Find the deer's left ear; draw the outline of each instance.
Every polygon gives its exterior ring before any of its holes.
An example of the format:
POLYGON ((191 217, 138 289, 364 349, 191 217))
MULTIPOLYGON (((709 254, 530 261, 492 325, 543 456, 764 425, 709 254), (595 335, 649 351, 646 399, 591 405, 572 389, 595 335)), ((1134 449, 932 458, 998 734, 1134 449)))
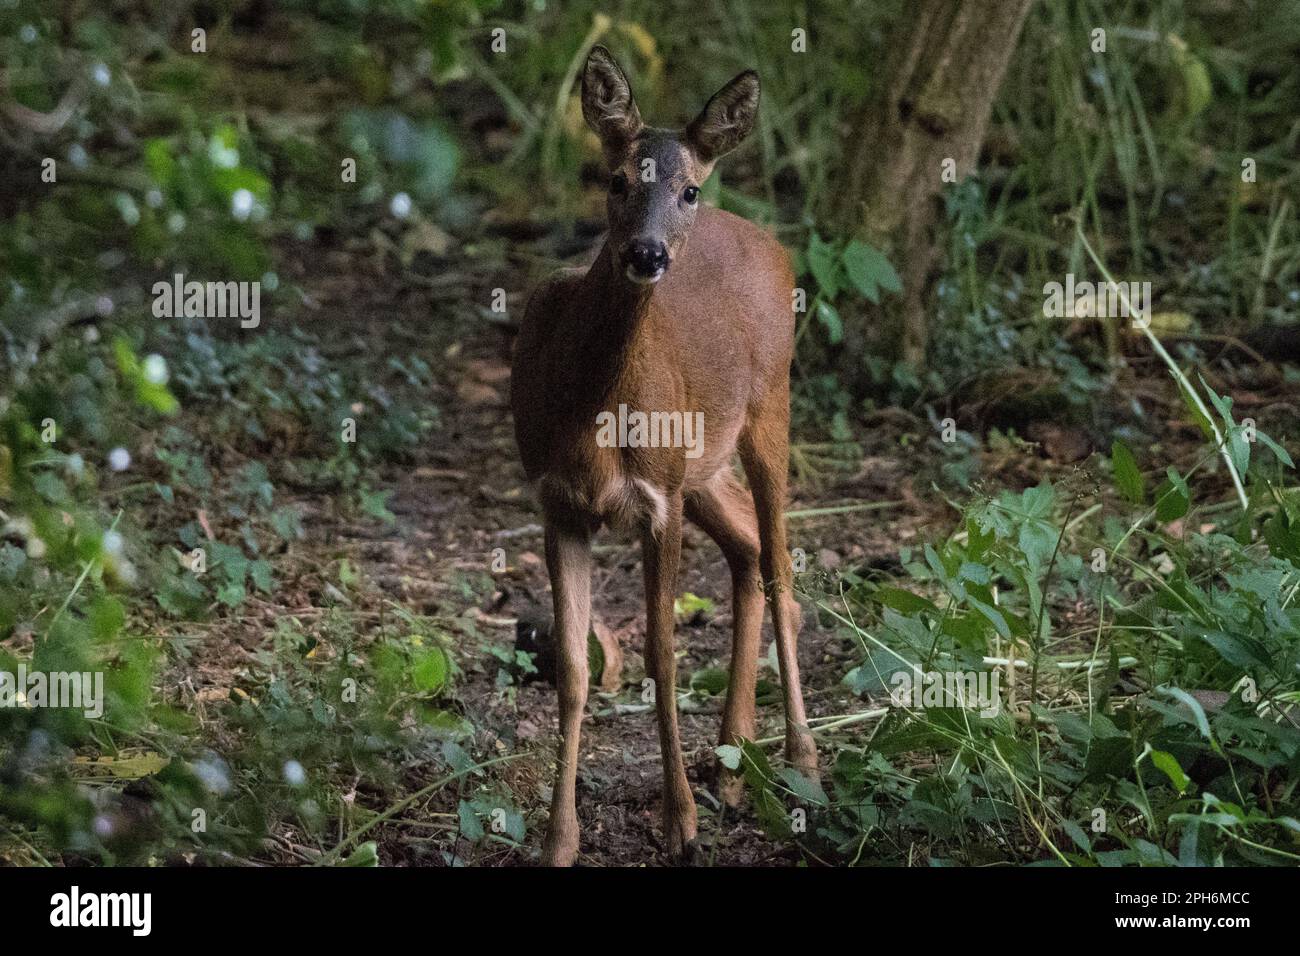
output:
POLYGON ((610 167, 616 166, 627 146, 641 130, 643 125, 626 76, 612 55, 605 47, 597 45, 590 51, 582 79, 581 96, 583 115, 590 128, 599 136, 610 167))
POLYGON ((758 74, 751 70, 738 75, 712 97, 696 119, 687 127, 686 137, 702 162, 711 163, 737 146, 751 131, 757 120, 760 95, 758 74))

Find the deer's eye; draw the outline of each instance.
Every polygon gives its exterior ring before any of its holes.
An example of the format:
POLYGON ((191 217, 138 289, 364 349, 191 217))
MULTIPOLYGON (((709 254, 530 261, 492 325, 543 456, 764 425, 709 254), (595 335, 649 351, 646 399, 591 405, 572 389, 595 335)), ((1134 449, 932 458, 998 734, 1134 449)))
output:
POLYGON ((699 188, 694 186, 688 186, 683 193, 683 199, 689 204, 694 205, 698 200, 699 192, 699 188))
POLYGON ((616 173, 611 178, 609 186, 610 193, 614 195, 621 195, 625 193, 627 189, 628 183, 626 176, 621 173, 616 173))

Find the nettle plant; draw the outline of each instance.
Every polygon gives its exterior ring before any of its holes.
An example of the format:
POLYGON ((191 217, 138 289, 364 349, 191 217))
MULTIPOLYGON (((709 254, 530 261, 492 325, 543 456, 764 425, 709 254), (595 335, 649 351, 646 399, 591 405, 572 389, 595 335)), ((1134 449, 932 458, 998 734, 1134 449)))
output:
POLYGON ((799 339, 806 333, 807 318, 814 317, 823 328, 828 344, 835 347, 844 339, 844 323, 836 304, 856 298, 878 306, 883 292, 898 294, 902 291, 901 281, 885 254, 858 239, 826 241, 815 231, 809 235, 807 247, 794 253, 794 270, 801 280, 811 279, 815 286, 815 293, 807 296, 807 303, 793 303, 796 311, 804 312, 798 331, 799 339))
MULTIPOLYGON (((745 769, 763 824, 773 836, 797 839, 814 856, 933 864, 1042 861, 1068 865, 1295 864, 1300 856, 1300 528, 1300 499, 1279 480, 1294 466, 1285 448, 1232 416, 1231 400, 1211 394, 1220 439, 1185 476, 1170 465, 1153 491, 1127 447, 1117 442, 1109 463, 1119 502, 1085 477, 977 498, 963 508, 962 522, 947 540, 901 555, 911 586, 844 573, 834 580, 803 579, 824 620, 839 624, 863 655, 845 683, 873 705, 865 712, 814 719, 819 734, 839 745, 828 794, 787 769, 776 771, 752 742, 726 755, 745 769), (998 713, 986 715, 944 697, 935 707, 889 697, 900 672, 999 676, 998 713), (1242 499, 1198 504, 1193 477, 1225 453, 1242 484, 1242 499), (874 727, 865 739, 847 736, 863 725, 874 727)), ((1217 433, 1189 401, 1208 434, 1217 433)))

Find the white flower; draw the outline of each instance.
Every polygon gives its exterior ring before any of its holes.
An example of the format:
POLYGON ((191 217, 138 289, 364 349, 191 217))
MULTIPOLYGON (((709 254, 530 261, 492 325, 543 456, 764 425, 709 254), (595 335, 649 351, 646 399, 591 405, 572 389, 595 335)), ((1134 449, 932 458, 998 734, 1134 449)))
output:
POLYGON ((30 44, 35 42, 38 36, 38 33, 34 25, 26 24, 20 30, 19 35, 21 40, 25 43, 30 44))
POLYGON ((169 216, 167 222, 167 226, 170 232, 174 234, 181 232, 186 227, 186 218, 183 213, 176 211, 169 216))
POLYGON ((114 199, 115 204, 125 223, 129 226, 135 226, 140 221, 140 212, 133 198, 125 193, 118 193, 114 199))
POLYGON ((395 218, 404 219, 409 215, 412 209, 412 202, 410 196, 404 192, 399 192, 393 196, 390 202, 390 211, 395 218))
POLYGON ((241 188, 233 193, 231 199, 231 214, 237 221, 246 221, 252 212, 254 204, 254 196, 249 190, 241 188))
POLYGON ((143 361, 143 372, 146 380, 153 384, 162 385, 168 381, 169 375, 166 361, 161 355, 151 354, 143 361))
POLYGON ((34 531, 34 525, 28 517, 21 515, 10 520, 0 529, 0 533, 7 534, 14 534, 25 539, 31 537, 34 531))
POLYGON ((306 774, 302 765, 296 760, 291 759, 284 764, 283 771, 284 778, 289 785, 294 787, 298 787, 304 784, 306 780, 306 774))
POLYGON ((193 763, 191 768, 207 790, 217 795, 223 795, 231 789, 230 770, 223 759, 214 753, 210 752, 203 757, 193 763))
POLYGON ((78 453, 73 453, 66 458, 65 462, 65 466, 69 474, 75 478, 80 478, 84 470, 84 458, 78 453))
POLYGON ((26 543, 26 552, 29 557, 33 559, 40 559, 46 554, 47 547, 44 541, 37 537, 30 537, 26 543))
POLYGON ((269 292, 273 292, 278 289, 280 281, 277 273, 273 271, 268 271, 262 275, 260 282, 262 287, 269 292))
POLYGON ((108 464, 111 470, 117 472, 125 471, 131 465, 131 454, 124 448, 120 446, 111 450, 108 457, 108 464))
POLYGON ((115 531, 111 530, 104 533, 101 543, 102 551, 111 556, 120 556, 123 550, 124 542, 122 535, 115 531))
POLYGON ((138 579, 138 575, 135 566, 128 560, 113 559, 109 567, 110 571, 120 583, 128 587, 134 586, 138 579))
POLYGON ((159 208, 163 205, 164 199, 162 192, 156 188, 152 188, 146 192, 145 199, 147 205, 151 208, 159 208))
POLYGON ((96 84, 103 87, 107 87, 111 81, 111 72, 107 65, 101 62, 94 65, 92 72, 92 76, 96 84))
POLYGON ((111 315, 115 306, 113 299, 107 295, 102 295, 96 298, 95 308, 98 315, 105 317, 111 315))
POLYGON ((68 148, 68 160, 76 169, 83 169, 87 167, 89 163, 88 155, 84 147, 80 144, 74 143, 68 148))
POLYGON ((219 168, 232 169, 238 167, 240 158, 238 150, 232 147, 228 147, 218 138, 213 138, 209 144, 209 158, 213 165, 219 168))

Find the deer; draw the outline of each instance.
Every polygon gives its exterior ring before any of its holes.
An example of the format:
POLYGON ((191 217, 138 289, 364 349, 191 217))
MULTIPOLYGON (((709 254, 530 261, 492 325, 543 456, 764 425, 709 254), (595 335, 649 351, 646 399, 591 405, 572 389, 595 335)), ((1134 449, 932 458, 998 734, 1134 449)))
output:
MULTIPOLYGON (((541 856, 543 865, 572 866, 579 852, 576 788, 581 723, 587 700, 593 537, 603 526, 640 535, 646 607, 644 659, 653 690, 663 771, 662 827, 666 852, 676 862, 698 855, 697 813, 677 728, 674 601, 685 517, 719 545, 731 571, 733 608, 732 648, 720 739, 725 745, 755 738, 755 691, 764 605, 770 608, 784 703, 786 757, 801 773, 815 774, 818 756, 805 714, 796 653, 801 611, 793 596, 793 569, 783 522, 789 463, 790 373, 795 333, 794 280, 788 255, 775 237, 745 219, 701 202, 700 189, 719 159, 744 141, 757 122, 760 93, 758 73, 743 71, 712 96, 697 117, 681 131, 644 125, 625 74, 607 48, 592 47, 581 78, 581 109, 609 167, 606 238, 589 268, 562 269, 533 290, 519 328, 512 365, 511 402, 518 451, 544 517, 545 562, 552 590, 560 735, 557 774, 541 856), (700 416, 704 437, 693 450, 671 441, 602 442, 598 422, 621 408, 637 411, 700 416), (748 491, 732 471, 733 456, 743 465, 748 491)), ((718 765, 718 791, 730 807, 743 800, 743 781, 735 771, 718 765)))

